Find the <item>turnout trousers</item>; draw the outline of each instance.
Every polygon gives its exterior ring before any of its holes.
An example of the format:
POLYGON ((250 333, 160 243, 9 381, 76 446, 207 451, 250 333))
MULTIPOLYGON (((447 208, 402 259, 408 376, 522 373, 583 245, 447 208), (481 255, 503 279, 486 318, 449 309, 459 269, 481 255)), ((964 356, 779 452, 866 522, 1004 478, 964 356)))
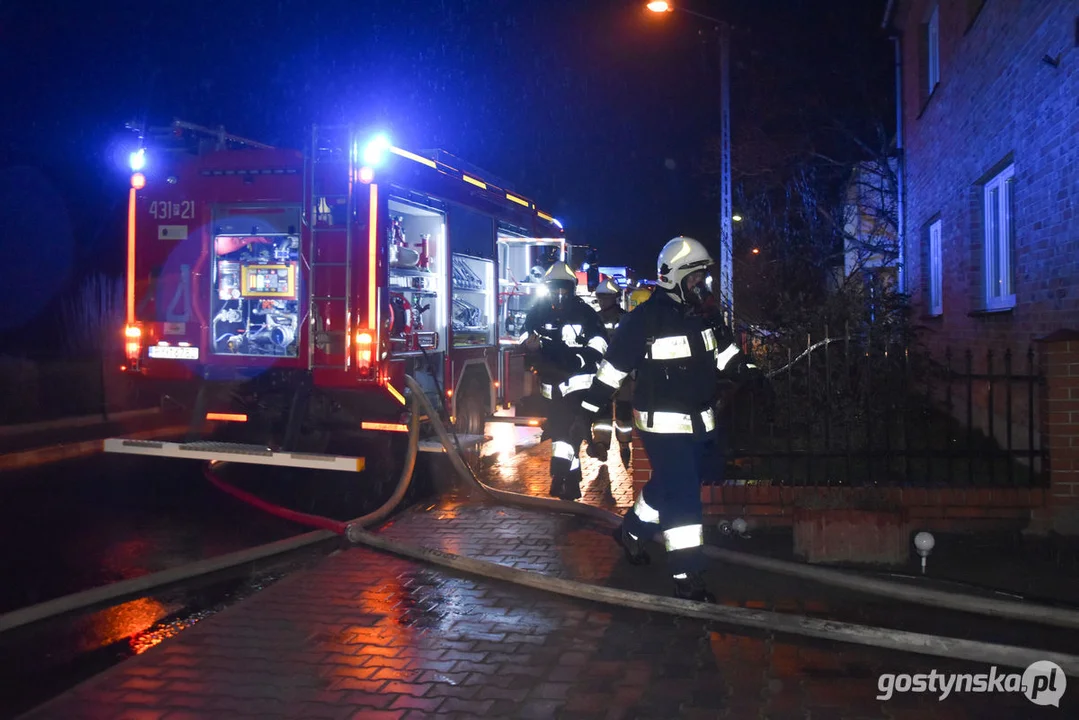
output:
POLYGON ((634 536, 645 539, 662 530, 670 568, 674 576, 703 571, 706 562, 702 552, 703 540, 701 485, 704 478, 714 481, 718 473, 722 472, 723 462, 715 432, 702 437, 689 434, 669 434, 638 431, 652 467, 652 476, 639 495, 633 508, 625 516, 622 527, 634 536))
POLYGON ((601 459, 605 460, 607 452, 612 444, 612 438, 616 437, 620 445, 623 464, 628 468, 630 443, 632 438, 633 420, 632 403, 628 400, 616 400, 596 417, 591 427, 593 444, 598 448, 601 459))
POLYGON ((575 500, 581 497, 580 486, 582 479, 581 465, 579 457, 579 448, 587 438, 589 428, 581 410, 579 393, 562 396, 559 389, 555 386, 548 409, 546 429, 552 440, 552 453, 550 463, 551 486, 550 495, 566 500, 575 500))

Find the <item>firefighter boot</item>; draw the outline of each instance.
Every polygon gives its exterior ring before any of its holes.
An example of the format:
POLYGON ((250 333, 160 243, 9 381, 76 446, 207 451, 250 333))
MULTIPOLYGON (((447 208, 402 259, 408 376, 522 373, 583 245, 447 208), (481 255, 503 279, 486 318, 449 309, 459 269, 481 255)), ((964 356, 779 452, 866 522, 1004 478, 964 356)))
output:
POLYGON ((693 600, 698 602, 715 603, 717 598, 708 590, 700 573, 684 573, 679 575, 674 575, 675 591, 674 596, 677 598, 693 600))
POLYGON ((565 492, 565 483, 566 479, 564 475, 559 475, 557 476, 552 476, 549 494, 553 497, 560 498, 565 492))
POLYGON ((580 486, 583 478, 580 466, 572 470, 564 477, 560 492, 557 496, 561 499, 567 501, 574 501, 582 497, 580 486))
POLYGON ((650 564, 650 557, 644 548, 643 540, 628 532, 625 528, 623 524, 612 531, 613 538, 622 546, 626 558, 629 563, 636 566, 645 565, 650 564))
POLYGON ((587 454, 591 457, 596 459, 602 462, 606 462, 608 457, 608 450, 607 446, 594 440, 589 440, 587 448, 587 454))
POLYGON ((552 476, 549 495, 567 501, 574 501, 581 497, 580 486, 582 476, 579 468, 564 475, 552 476))

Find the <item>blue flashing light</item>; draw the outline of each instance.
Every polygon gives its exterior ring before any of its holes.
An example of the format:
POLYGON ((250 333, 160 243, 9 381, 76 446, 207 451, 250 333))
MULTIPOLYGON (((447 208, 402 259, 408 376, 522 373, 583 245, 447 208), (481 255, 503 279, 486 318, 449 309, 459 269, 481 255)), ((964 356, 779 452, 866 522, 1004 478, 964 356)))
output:
POLYGON ((561 222, 557 219, 553 219, 553 223, 560 229, 564 229, 564 228, 561 222))
POLYGON ((145 150, 141 148, 138 150, 131 153, 129 159, 130 167, 133 172, 139 172, 145 168, 146 162, 145 150))
POLYGON ((391 145, 389 138, 384 134, 379 134, 367 143, 364 147, 361 158, 364 165, 374 167, 381 165, 385 157, 386 152, 390 149, 391 145))
POLYGON ((591 267, 589 263, 586 262, 581 265, 581 270, 584 271, 588 271, 591 267))

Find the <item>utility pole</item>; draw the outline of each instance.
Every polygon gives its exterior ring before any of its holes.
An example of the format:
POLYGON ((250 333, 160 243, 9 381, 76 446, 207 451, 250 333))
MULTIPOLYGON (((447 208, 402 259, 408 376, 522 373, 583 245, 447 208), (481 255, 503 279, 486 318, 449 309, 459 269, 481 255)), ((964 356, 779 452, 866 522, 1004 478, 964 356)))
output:
POLYGON ((720 254, 719 258, 720 274, 719 283, 720 302, 727 324, 732 327, 734 318, 733 307, 734 302, 733 279, 733 224, 732 213, 730 99, 729 45, 730 36, 729 25, 720 21, 717 26, 720 58, 720 79, 721 121, 720 136, 721 146, 720 191, 721 203, 719 219, 720 223, 720 254))
POLYGON ((720 95, 720 172, 719 249, 718 262, 720 275, 718 292, 721 310, 728 325, 733 326, 734 287, 733 282, 733 221, 731 175, 730 82, 729 59, 730 25, 726 22, 682 7, 666 0, 652 0, 646 4, 647 11, 658 14, 678 11, 713 24, 716 33, 719 53, 720 95))

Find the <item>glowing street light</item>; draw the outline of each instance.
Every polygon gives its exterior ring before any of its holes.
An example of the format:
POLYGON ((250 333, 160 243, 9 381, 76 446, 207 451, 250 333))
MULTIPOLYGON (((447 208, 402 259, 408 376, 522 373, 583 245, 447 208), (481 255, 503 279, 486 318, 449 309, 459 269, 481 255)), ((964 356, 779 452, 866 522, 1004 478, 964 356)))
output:
POLYGON ((715 23, 717 26, 726 24, 711 17, 673 4, 664 0, 652 0, 644 6, 650 11, 656 13, 669 13, 675 10, 715 23))
POLYGON ((741 222, 743 219, 741 215, 736 214, 731 217, 733 222, 741 222))
POLYGON ((760 249, 758 248, 753 248, 751 252, 753 253, 751 254, 757 255, 760 253, 760 249))

